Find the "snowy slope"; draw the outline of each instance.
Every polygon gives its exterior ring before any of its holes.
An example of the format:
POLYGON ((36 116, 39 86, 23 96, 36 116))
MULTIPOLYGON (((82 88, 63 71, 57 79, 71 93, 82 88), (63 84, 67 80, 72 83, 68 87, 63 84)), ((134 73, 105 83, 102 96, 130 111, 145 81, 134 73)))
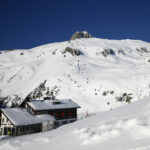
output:
POLYGON ((116 109, 105 112, 99 113, 92 117, 87 118, 61 127, 52 131, 24 136, 14 138, 7 140, 0 140, 0 150, 39 150, 43 149, 46 150, 51 149, 58 150, 62 149, 67 150, 100 150, 98 149, 105 150, 149 150, 150 148, 150 98, 148 98, 143 100, 126 105, 116 109))
POLYGON ((148 97, 150 92, 150 43, 134 40, 110 40, 104 39, 93 38, 89 39, 81 39, 57 43, 49 44, 33 48, 34 49, 25 50, 3 51, 0 55, 0 97, 3 98, 5 97, 7 106, 11 106, 15 96, 13 95, 18 95, 21 99, 18 103, 23 100, 26 96, 42 83, 46 80, 46 87, 57 90, 57 98, 70 98, 82 106, 80 113, 85 112, 86 110, 94 112, 109 110, 124 104, 116 101, 116 97, 120 97, 128 94, 132 97, 131 102, 148 97), (66 47, 70 47, 79 50, 82 54, 79 56, 73 56, 69 53, 63 53, 66 47), (105 50, 110 51, 110 53, 105 58, 105 50))

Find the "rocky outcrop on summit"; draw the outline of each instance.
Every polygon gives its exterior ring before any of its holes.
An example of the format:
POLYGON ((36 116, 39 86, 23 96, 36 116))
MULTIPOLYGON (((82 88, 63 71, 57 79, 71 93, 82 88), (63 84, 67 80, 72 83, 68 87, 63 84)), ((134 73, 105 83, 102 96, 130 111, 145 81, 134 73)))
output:
POLYGON ((87 32, 85 31, 81 31, 83 32, 76 32, 72 35, 71 40, 79 39, 84 38, 92 38, 93 36, 87 32))

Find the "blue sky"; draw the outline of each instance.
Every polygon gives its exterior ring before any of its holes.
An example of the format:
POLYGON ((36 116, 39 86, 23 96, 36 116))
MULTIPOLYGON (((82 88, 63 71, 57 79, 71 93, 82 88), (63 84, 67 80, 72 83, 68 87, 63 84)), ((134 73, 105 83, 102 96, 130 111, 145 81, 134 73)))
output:
POLYGON ((85 30, 92 34, 93 36, 101 38, 116 39, 138 39, 150 42, 150 2, 149 0, 85 0, 0 0, 0 50, 18 48, 27 49, 25 48, 30 48, 48 43, 69 40, 72 34, 76 31, 80 31, 85 30))

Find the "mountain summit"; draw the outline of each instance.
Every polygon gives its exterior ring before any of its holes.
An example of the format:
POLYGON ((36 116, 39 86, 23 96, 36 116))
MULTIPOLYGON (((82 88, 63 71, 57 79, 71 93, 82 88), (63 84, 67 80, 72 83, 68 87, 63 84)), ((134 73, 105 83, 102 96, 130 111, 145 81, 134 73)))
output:
POLYGON ((83 31, 81 32, 78 31, 76 32, 72 35, 71 40, 79 39, 84 38, 92 38, 93 36, 86 31, 83 31))

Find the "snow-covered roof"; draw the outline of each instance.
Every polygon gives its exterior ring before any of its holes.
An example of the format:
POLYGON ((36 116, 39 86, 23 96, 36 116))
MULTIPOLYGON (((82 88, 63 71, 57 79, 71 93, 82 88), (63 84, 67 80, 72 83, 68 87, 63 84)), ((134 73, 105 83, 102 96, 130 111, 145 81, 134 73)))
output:
POLYGON ((6 109, 1 109, 2 111, 10 120, 15 126, 26 125, 41 123, 47 121, 53 121, 55 120, 54 117, 48 114, 38 115, 33 115, 25 109, 21 108, 4 108, 6 109))
POLYGON ((71 100, 69 99, 64 100, 60 100, 56 99, 57 100, 34 100, 30 102, 27 102, 27 104, 33 108, 35 110, 43 110, 58 109, 63 109, 76 108, 80 108, 80 106, 71 100))

